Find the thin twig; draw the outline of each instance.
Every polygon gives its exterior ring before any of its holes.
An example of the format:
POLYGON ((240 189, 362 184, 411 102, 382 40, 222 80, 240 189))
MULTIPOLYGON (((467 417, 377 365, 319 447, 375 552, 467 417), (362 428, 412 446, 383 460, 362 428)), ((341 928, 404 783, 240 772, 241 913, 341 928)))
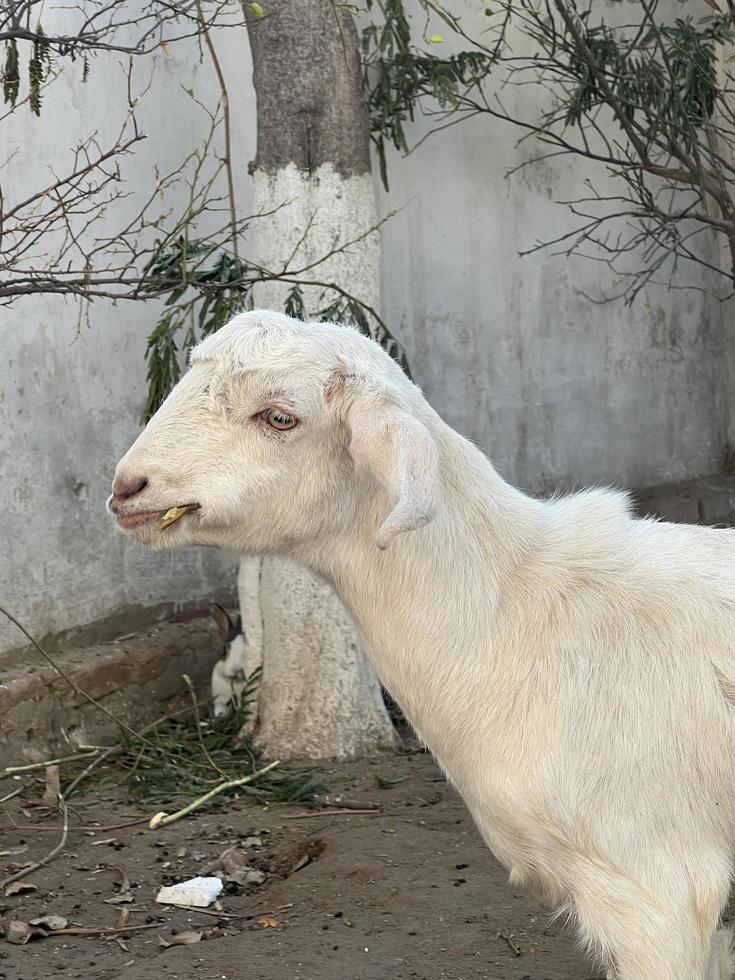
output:
POLYGON ((153 924, 119 927, 100 928, 88 927, 71 927, 63 929, 51 930, 45 934, 50 938, 56 936, 62 936, 66 935, 75 936, 101 936, 140 931, 161 928, 161 923, 153 923, 153 924))
POLYGON ((228 920, 246 918, 249 913, 241 913, 239 914, 229 913, 192 906, 176 906, 185 911, 196 913, 228 920))
POLYGON ((512 938, 502 933, 498 933, 498 938, 499 938, 506 942, 509 947, 515 956, 519 957, 523 954, 521 950, 513 940, 512 938))
POLYGON ((31 874, 50 863, 62 850, 66 844, 69 829, 68 822, 68 808, 66 802, 61 795, 58 799, 63 818, 63 825, 61 829, 61 837, 59 841, 51 851, 43 858, 5 878, 0 881, 0 889, 4 888, 13 883, 31 874))
POLYGON ((160 812, 152 817, 149 822, 149 829, 157 829, 179 820, 202 806, 221 793, 253 782, 280 765, 280 760, 276 760, 263 768, 247 776, 240 778, 223 782, 207 793, 193 801, 183 808, 173 813, 160 812))
POLYGON ((203 15, 201 4, 200 0, 196 0, 200 28, 211 56, 221 93, 223 112, 223 122, 225 145, 225 166, 227 179, 229 204, 231 221, 231 236, 234 259, 239 259, 238 244, 238 226, 232 162, 230 111, 229 97, 223 71, 203 15))
POLYGON ((306 812, 290 815, 285 815, 284 819, 296 820, 339 815, 369 815, 373 816, 384 815, 383 810, 367 809, 329 809, 327 810, 310 812, 306 812))
MULTIPOLYGON (((67 829, 69 833, 80 832, 85 832, 104 833, 136 826, 149 822, 149 818, 145 817, 121 823, 105 826, 86 825, 76 826, 71 826, 67 829)), ((62 830, 62 827, 37 824, 16 824, 13 828, 14 830, 46 832, 57 831, 62 830)))
POLYGON ((193 708, 196 731, 198 742, 205 757, 215 771, 219 773, 223 778, 230 779, 230 774, 225 771, 215 762, 207 748, 202 735, 201 726, 201 722, 197 698, 191 677, 187 674, 183 674, 182 677, 189 691, 193 708))
POLYGON ((66 788, 63 795, 68 799, 72 793, 83 780, 88 776, 104 761, 114 755, 122 751, 122 746, 115 746, 109 748, 96 757, 80 774, 78 774, 66 788))
POLYGON ((92 757, 98 753, 102 749, 95 749, 71 755, 24 765, 7 767, 0 772, 0 779, 14 775, 46 768, 52 765, 57 765, 66 762, 76 761, 92 757))

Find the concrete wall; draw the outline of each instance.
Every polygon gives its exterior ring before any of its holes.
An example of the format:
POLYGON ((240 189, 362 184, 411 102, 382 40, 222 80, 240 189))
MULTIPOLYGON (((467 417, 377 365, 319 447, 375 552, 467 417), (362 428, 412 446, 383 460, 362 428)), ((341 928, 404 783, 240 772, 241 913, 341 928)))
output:
MULTIPOLYGON (((508 479, 535 491, 599 481, 628 486, 643 486, 720 471, 724 457, 727 382, 722 331, 727 308, 699 293, 648 288, 630 309, 619 302, 600 305, 587 298, 611 293, 612 275, 607 265, 543 251, 520 258, 518 253, 580 225, 558 201, 584 197, 583 177, 590 177, 602 195, 621 192, 600 167, 588 167, 578 159, 559 158, 533 165, 506 179, 508 170, 545 152, 537 141, 517 142, 525 131, 483 115, 431 137, 405 160, 390 158, 390 194, 380 193, 382 209, 403 207, 384 230, 384 314, 408 348, 410 364, 429 397, 453 425, 483 447, 508 479)), ((538 88, 510 86, 501 91, 505 107, 534 122, 540 117, 538 88)), ((465 23, 478 37, 485 24, 482 5, 466 4, 465 23)), ((605 3, 605 18, 633 19, 628 9, 639 3, 605 3)), ((428 121, 419 118, 409 131, 414 143, 428 132, 428 121)), ((687 281, 707 286, 700 268, 685 269, 687 281)))
MULTIPOLYGON (((508 478, 534 490, 600 481, 639 486, 717 472, 724 461, 726 414, 721 308, 698 293, 650 291, 630 310, 619 304, 595 305, 581 294, 601 291, 609 282, 606 267, 541 253, 519 260, 517 251, 562 228, 568 215, 552 200, 572 196, 579 177, 569 164, 542 165, 506 182, 505 171, 533 148, 516 149, 517 132, 500 123, 480 118, 432 138, 408 160, 390 160, 391 194, 377 191, 381 210, 404 207, 384 228, 384 316, 407 346, 414 372, 433 404, 459 429, 486 449, 508 478)), ((4 491, 0 522, 0 601, 40 635, 108 616, 126 607, 198 601, 233 587, 233 561, 213 553, 191 550, 161 556, 144 553, 112 532, 103 508, 115 461, 137 432, 145 392, 144 341, 157 312, 154 306, 96 303, 80 328, 73 303, 51 298, 26 300, 0 310, 0 464, 4 491)), ((92 83, 82 84, 76 67, 50 88, 40 123, 23 114, 3 134, 17 154, 1 174, 7 200, 34 186, 34 171, 52 164, 58 170, 74 140, 97 128, 103 141, 122 116, 123 76, 101 57, 93 62, 92 83)), ((179 91, 182 83, 212 106, 218 95, 209 64, 200 65, 195 48, 182 45, 158 59, 152 89, 141 105, 140 119, 150 138, 126 167, 131 207, 150 186, 154 167, 171 168, 201 140, 207 125, 202 112, 179 91)), ((240 210, 247 212, 252 201, 246 163, 254 154, 254 100, 244 36, 233 33, 216 38, 235 106, 234 133, 240 210)), ((17 632, 0 620, 0 651, 19 644, 17 632)), ((411 135, 423 133, 420 120, 411 135)))
MULTIPOLYGON (((133 621, 140 607, 202 603, 209 597, 234 592, 235 561, 230 557, 198 548, 153 555, 115 533, 104 509, 116 461, 139 431, 146 390, 144 355, 147 335, 158 316, 159 304, 95 302, 89 311, 89 324, 79 321, 76 303, 53 297, 27 298, 0 309, 0 466, 4 500, 0 515, 0 601, 39 636, 98 620, 128 608, 133 621)), ((3 156, 15 154, 1 174, 6 206, 34 191, 69 164, 74 144, 96 130, 101 147, 112 142, 125 114, 125 60, 115 56, 92 59, 90 81, 81 83, 81 62, 63 66, 63 76, 49 87, 39 121, 25 109, 3 123, 3 156)), ((220 96, 209 63, 200 64, 195 46, 182 43, 156 59, 151 88, 140 104, 139 121, 148 138, 122 166, 128 198, 95 229, 95 235, 121 226, 120 214, 131 214, 155 188, 155 167, 163 174, 176 168, 208 132, 207 115, 180 90, 183 84, 212 109, 220 96)), ((237 135, 235 147, 243 178, 238 188, 240 206, 247 215, 253 202, 245 163, 255 154, 254 95, 246 84, 234 113, 237 135)), ((243 37, 233 37, 221 52, 230 78, 237 78, 247 51, 243 37)), ((25 639, 0 615, 0 650, 22 645, 25 639)), ((183 207, 184 186, 162 198, 161 209, 183 207)), ((135 92, 148 84, 150 69, 138 66, 133 77, 135 92)))

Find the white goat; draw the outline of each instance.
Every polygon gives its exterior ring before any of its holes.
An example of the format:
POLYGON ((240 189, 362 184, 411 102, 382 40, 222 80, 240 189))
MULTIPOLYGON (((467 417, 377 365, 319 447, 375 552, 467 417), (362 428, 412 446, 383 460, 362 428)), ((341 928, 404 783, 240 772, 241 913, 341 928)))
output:
POLYGON ((268 311, 242 314, 194 349, 191 369, 118 465, 109 506, 121 528, 153 549, 197 543, 253 554, 278 553, 294 556, 331 580, 355 617, 380 677, 462 795, 489 847, 519 884, 574 920, 583 942, 617 980, 726 980, 732 971, 729 933, 717 928, 730 886, 735 838, 735 532, 636 520, 622 494, 597 489, 550 501, 533 500, 506 484, 480 452, 446 425, 380 347, 347 327, 302 323, 268 311))
POLYGON ((210 614, 222 637, 224 645, 222 657, 217 661, 212 671, 210 684, 214 717, 224 717, 229 715, 233 709, 240 706, 247 684, 247 651, 246 640, 242 627, 241 616, 234 622, 224 608, 216 603, 210 609, 210 614))

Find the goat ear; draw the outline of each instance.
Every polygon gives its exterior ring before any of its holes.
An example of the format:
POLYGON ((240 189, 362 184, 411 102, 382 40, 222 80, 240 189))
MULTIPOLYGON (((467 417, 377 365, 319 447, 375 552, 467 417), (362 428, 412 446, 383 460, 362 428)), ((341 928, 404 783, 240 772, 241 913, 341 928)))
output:
POLYGON ((209 611, 211 616, 223 638, 225 643, 229 643, 234 638, 237 633, 236 628, 226 610, 220 605, 215 603, 211 605, 209 611))
POLYGON ((439 459, 436 443, 426 427, 410 414, 381 400, 371 400, 354 404, 347 415, 351 433, 350 452, 356 464, 365 466, 385 489, 396 503, 377 531, 376 542, 379 548, 385 549, 397 534, 417 529, 431 522, 434 516, 439 487, 439 459))

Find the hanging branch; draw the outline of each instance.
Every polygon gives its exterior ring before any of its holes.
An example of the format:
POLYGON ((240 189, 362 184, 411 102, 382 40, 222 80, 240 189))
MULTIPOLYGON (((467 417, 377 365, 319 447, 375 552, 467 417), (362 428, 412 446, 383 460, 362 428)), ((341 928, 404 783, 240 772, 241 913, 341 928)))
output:
POLYGON ((139 7, 124 0, 110 0, 100 3, 64 7, 65 18, 69 23, 69 30, 63 33, 45 33, 40 20, 47 12, 45 0, 11 0, 0 6, 0 42, 17 49, 18 41, 43 47, 56 56, 73 60, 77 57, 98 52, 116 52, 135 56, 149 54, 162 47, 184 39, 199 36, 203 24, 207 27, 242 25, 243 19, 226 0, 210 0, 206 5, 206 15, 202 14, 198 0, 187 0, 174 4, 164 0, 150 0, 139 7))
POLYGON ((663 16, 657 0, 638 0, 638 15, 622 26, 609 26, 597 4, 572 0, 520 0, 486 8, 487 26, 478 42, 464 30, 459 19, 429 0, 421 0, 428 17, 439 17, 466 49, 445 57, 419 44, 400 0, 387 0, 379 7, 383 19, 364 31, 365 77, 379 157, 384 162, 384 141, 390 141, 401 153, 410 151, 403 124, 419 112, 430 120, 432 134, 471 117, 485 115, 514 124, 541 146, 541 151, 509 172, 565 156, 593 162, 604 170, 607 186, 618 184, 613 193, 597 191, 593 180, 585 181, 583 195, 563 203, 580 222, 558 237, 537 242, 522 254, 549 247, 605 262, 613 269, 615 289, 604 298, 622 297, 630 303, 648 282, 701 288, 700 277, 686 276, 693 265, 708 270, 712 289, 722 300, 735 294, 735 82, 725 49, 735 43, 735 8, 710 0, 708 16, 663 16), (527 111, 507 109, 502 90, 509 85, 527 86, 541 94, 545 109, 539 117, 536 98, 527 111))

